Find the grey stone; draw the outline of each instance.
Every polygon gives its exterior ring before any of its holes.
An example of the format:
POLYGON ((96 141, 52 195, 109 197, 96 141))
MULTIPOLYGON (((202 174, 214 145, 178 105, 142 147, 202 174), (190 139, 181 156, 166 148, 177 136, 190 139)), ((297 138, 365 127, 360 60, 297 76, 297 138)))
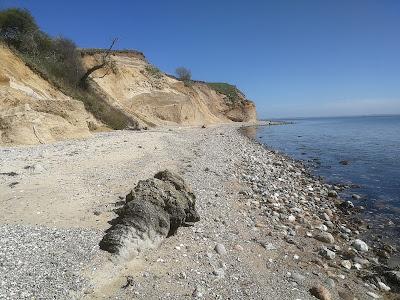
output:
POLYGON ((331 233, 325 232, 319 232, 313 237, 316 239, 322 242, 326 243, 330 243, 331 244, 335 242, 334 238, 331 233))
POLYGON ((225 276, 225 272, 223 268, 217 268, 219 269, 215 269, 213 272, 213 276, 214 275, 218 277, 222 277, 221 278, 225 276))
POLYGON ((337 198, 338 197, 338 193, 334 190, 330 190, 329 192, 328 190, 328 197, 337 198))
POLYGON ((219 244, 216 245, 214 249, 219 255, 225 255, 227 252, 224 245, 219 243, 219 244))
POLYGON ((298 283, 303 281, 305 278, 305 276, 295 272, 291 274, 291 278, 298 283))
POLYGON ((328 286, 333 289, 336 288, 336 284, 334 280, 335 279, 329 278, 328 277, 326 281, 325 281, 328 286))
POLYGON ((334 259, 336 255, 335 252, 332 251, 326 248, 322 248, 319 253, 320 253, 320 255, 328 259, 332 260, 334 259))

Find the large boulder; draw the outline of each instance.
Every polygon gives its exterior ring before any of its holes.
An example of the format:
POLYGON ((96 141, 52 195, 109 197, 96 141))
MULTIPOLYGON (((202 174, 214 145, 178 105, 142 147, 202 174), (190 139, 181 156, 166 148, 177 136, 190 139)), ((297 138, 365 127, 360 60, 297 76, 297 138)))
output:
POLYGON ((126 202, 122 208, 117 211, 118 217, 111 221, 112 226, 107 231, 100 243, 100 248, 109 252, 119 254, 125 256, 131 256, 137 254, 142 250, 148 248, 153 248, 159 245, 163 239, 176 233, 179 227, 187 222, 195 222, 199 221, 199 216, 195 208, 195 197, 190 188, 180 176, 167 170, 158 173, 152 178, 140 181, 137 185, 126 197, 126 202))

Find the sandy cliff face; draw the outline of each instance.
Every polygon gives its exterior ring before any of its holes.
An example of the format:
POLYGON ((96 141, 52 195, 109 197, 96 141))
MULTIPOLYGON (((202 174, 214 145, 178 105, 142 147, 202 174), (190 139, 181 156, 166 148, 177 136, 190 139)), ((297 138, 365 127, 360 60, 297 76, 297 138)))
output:
MULTIPOLYGON (((242 95, 232 103, 226 96, 217 92, 206 84, 201 82, 196 82, 186 85, 182 82, 157 70, 149 64, 141 52, 131 51, 114 51, 111 57, 114 66, 109 70, 99 70, 92 74, 90 86, 100 97, 109 108, 119 111, 121 116, 127 119, 129 126, 138 128, 148 126, 177 125, 197 125, 249 121, 256 121, 255 105, 242 95)), ((33 71, 17 56, 5 46, 0 44, 0 145, 15 144, 31 144, 46 143, 65 139, 86 137, 90 135, 90 130, 102 125, 85 108, 82 102, 71 98, 60 91, 54 86, 33 71)), ((93 66, 102 54, 98 51, 82 50, 83 61, 86 67, 93 66)))
MULTIPOLYGON (((230 103, 225 95, 218 93, 204 83, 196 82, 188 86, 182 82, 157 71, 147 62, 142 54, 138 52, 114 52, 111 56, 113 67, 108 73, 103 70, 99 70, 92 74, 92 78, 110 98, 114 106, 121 108, 142 123, 152 126, 173 124, 192 125, 210 124, 235 121, 256 121, 255 105, 243 97, 235 103, 230 103)), ((82 50, 82 54, 87 69, 100 61, 101 53, 82 50)))
POLYGON ((65 139, 86 137, 90 135, 89 126, 95 126, 99 123, 85 110, 82 102, 72 99, 59 91, 45 80, 36 74, 29 68, 13 53, 7 47, 0 45, 0 144, 34 144, 51 142, 65 139))

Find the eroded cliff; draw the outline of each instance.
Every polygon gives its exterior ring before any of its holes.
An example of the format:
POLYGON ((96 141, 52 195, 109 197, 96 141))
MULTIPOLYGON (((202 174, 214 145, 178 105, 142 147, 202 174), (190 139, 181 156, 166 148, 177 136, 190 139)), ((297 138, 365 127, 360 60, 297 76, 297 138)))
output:
POLYGON ((82 102, 71 98, 64 94, 30 69, 28 66, 7 47, 0 44, 0 144, 35 144, 52 142, 65 139, 86 137, 90 135, 90 128, 95 128, 99 123, 91 114, 86 111, 82 102))
MULTIPOLYGON (((148 63, 142 53, 134 51, 114 51, 110 56, 112 68, 108 70, 101 69, 92 74, 91 78, 111 100, 112 105, 122 108, 141 123, 152 126, 157 125, 169 125, 173 124, 192 125, 211 124, 235 121, 235 122, 256 121, 256 113, 254 103, 246 99, 243 94, 238 91, 238 96, 233 101, 227 96, 217 91, 205 82, 193 81, 189 83, 185 83, 163 73, 148 63)), ((94 66, 101 58, 102 50, 81 50, 82 55, 86 68, 94 66)))
MULTIPOLYGON (((185 83, 160 71, 148 63, 142 53, 135 51, 113 51, 111 55, 111 67, 98 70, 91 75, 88 88, 96 94, 96 101, 102 101, 103 113, 113 113, 113 118, 122 118, 127 127, 134 128, 169 125, 197 125, 236 122, 250 122, 256 120, 255 105, 233 86, 236 95, 234 99, 205 82, 193 81, 185 83)), ((47 143, 67 139, 88 137, 91 130, 101 127, 108 120, 101 118, 103 122, 96 119, 85 107, 90 109, 84 99, 77 100, 67 95, 32 69, 14 52, 4 45, 0 44, 0 145, 47 143)), ((88 49, 80 51, 85 68, 90 68, 99 60, 103 50, 93 50, 88 49)))

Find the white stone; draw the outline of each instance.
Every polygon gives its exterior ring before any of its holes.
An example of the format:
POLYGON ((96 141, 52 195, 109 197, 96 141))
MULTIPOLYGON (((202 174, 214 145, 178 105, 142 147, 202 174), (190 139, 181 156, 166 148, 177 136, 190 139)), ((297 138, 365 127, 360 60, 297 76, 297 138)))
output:
POLYGON ((329 214, 323 213, 323 217, 326 221, 330 221, 330 217, 327 215, 329 214))
POLYGON ((328 259, 332 260, 334 259, 336 254, 332 251, 326 248, 324 248, 320 250, 320 255, 328 259))
POLYGON ((385 291, 389 291, 392 289, 384 283, 382 282, 378 282, 378 285, 381 290, 385 291))
POLYGON ((350 270, 352 266, 352 263, 348 260, 342 260, 341 263, 342 266, 347 269, 350 270))
POLYGON ((267 250, 275 250, 277 249, 276 246, 271 243, 261 243, 263 247, 267 250))
POLYGON ((368 294, 371 298, 375 299, 379 299, 382 298, 378 295, 372 292, 367 292, 367 296, 368 294))
POLYGON ((368 250, 369 249, 367 244, 363 241, 359 239, 357 239, 353 241, 352 245, 356 250, 364 252, 367 252, 368 250))

